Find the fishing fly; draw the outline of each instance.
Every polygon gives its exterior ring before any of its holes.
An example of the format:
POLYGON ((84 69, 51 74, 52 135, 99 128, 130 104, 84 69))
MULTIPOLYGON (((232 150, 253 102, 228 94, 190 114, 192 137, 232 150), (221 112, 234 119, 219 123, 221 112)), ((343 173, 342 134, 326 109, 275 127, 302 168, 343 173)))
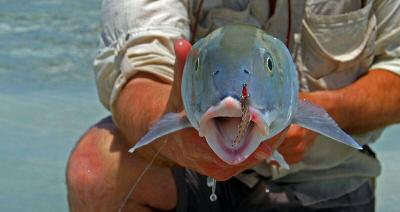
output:
POLYGON ((249 95, 246 82, 244 83, 242 87, 242 94, 240 99, 241 107, 241 121, 238 127, 238 133, 234 141, 233 140, 232 147, 238 146, 244 137, 246 133, 246 131, 250 124, 251 118, 250 120, 249 103, 249 95))

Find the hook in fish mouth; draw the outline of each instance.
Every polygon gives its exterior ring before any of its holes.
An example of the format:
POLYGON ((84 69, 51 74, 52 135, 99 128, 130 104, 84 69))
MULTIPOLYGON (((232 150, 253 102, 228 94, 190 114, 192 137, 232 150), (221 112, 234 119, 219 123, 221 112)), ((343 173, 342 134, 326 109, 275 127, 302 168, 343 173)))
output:
POLYGON ((246 83, 245 82, 242 86, 242 95, 240 99, 241 109, 241 121, 238 126, 238 132, 236 137, 232 144, 233 147, 241 142, 243 138, 247 136, 247 132, 253 127, 253 121, 252 123, 250 114, 249 105, 249 96, 246 83))
POLYGON ((224 161, 229 164, 236 164, 240 163, 253 153, 269 132, 269 125, 264 121, 262 113, 258 110, 250 106, 249 109, 250 120, 248 126, 243 135, 241 141, 237 145, 232 145, 238 132, 238 127, 242 121, 242 113, 241 102, 230 96, 223 99, 218 105, 210 107, 201 118, 200 122, 199 135, 206 138, 207 142, 212 150, 224 161))

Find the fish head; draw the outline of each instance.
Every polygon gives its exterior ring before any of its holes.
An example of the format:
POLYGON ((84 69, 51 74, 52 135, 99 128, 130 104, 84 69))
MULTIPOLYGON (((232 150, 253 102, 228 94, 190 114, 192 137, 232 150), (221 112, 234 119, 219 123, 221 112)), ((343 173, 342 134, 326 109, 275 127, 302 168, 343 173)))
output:
POLYGON ((199 132, 200 136, 205 137, 212 150, 223 160, 229 164, 237 164, 242 162, 246 159, 256 150, 260 143, 272 137, 285 129, 289 125, 296 107, 298 87, 296 71, 290 54, 283 43, 277 39, 254 27, 243 25, 222 27, 194 44, 186 62, 182 80, 182 98, 189 121, 199 132), (242 121, 243 114, 241 101, 244 87, 246 88, 250 117, 250 121, 239 145, 231 145, 238 133, 238 128, 242 121))

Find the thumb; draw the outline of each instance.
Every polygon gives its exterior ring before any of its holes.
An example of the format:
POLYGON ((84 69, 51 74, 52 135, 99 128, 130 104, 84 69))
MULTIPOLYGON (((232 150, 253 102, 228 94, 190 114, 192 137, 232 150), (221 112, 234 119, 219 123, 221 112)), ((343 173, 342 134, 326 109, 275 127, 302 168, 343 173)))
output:
POLYGON ((192 45, 187 41, 183 39, 178 39, 174 44, 175 55, 176 55, 174 70, 174 80, 172 85, 172 89, 171 96, 175 101, 175 105, 182 105, 181 92, 181 85, 183 72, 187 56, 190 51, 192 47, 192 45))

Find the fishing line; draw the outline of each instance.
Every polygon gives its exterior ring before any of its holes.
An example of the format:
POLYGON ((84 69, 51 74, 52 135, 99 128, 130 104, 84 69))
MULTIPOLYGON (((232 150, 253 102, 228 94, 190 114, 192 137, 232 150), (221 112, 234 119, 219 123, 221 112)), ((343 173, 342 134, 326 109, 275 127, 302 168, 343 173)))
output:
POLYGON ((154 162, 155 158, 158 156, 161 151, 165 146, 167 144, 167 140, 165 138, 161 147, 160 147, 154 155, 151 160, 148 164, 144 169, 134 184, 131 188, 128 193, 125 197, 121 205, 118 210, 118 212, 122 212, 122 210, 126 204, 129 198, 132 194, 136 187, 150 167, 154 162))
POLYGON ((288 25, 286 37, 285 43, 287 48, 289 48, 290 41, 291 29, 291 18, 292 20, 291 13, 291 0, 287 0, 288 8, 288 12, 287 10, 288 16, 288 25))

